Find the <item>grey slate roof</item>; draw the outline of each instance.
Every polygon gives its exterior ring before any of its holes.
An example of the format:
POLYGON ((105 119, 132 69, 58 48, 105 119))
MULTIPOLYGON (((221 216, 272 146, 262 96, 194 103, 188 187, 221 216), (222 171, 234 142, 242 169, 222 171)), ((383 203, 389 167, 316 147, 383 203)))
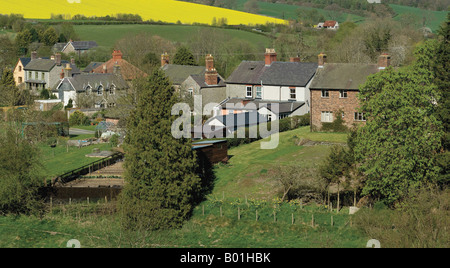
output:
POLYGON ((293 62, 273 62, 270 66, 266 66, 264 61, 243 61, 230 76, 226 81, 227 83, 234 84, 257 84, 283 86, 298 86, 305 87, 314 75, 317 69, 318 63, 293 62))
POLYGON ((83 73, 89 73, 93 71, 94 69, 103 64, 103 62, 91 62, 89 65, 84 68, 83 73))
POLYGON ((84 74, 62 79, 55 87, 52 91, 57 91, 57 88, 59 88, 60 84, 64 84, 63 88, 65 91, 69 91, 74 90, 78 92, 84 92, 89 84, 94 91, 101 84, 104 88, 108 88, 114 84, 117 89, 124 89, 128 88, 127 82, 120 76, 109 73, 105 74, 89 73, 91 74, 84 74))
MULTIPOLYGON (((42 58, 37 58, 39 59, 30 60, 30 61, 25 67, 24 65, 24 70, 31 71, 41 71, 48 72, 52 70, 56 65, 55 61, 50 59, 42 58)), ((64 60, 61 61, 61 66, 57 66, 61 68, 61 70, 65 67, 67 63, 69 63, 72 69, 72 74, 77 75, 77 74, 81 74, 81 72, 78 67, 74 64, 72 64, 68 61, 64 60)))
POLYGON ((73 41, 71 42, 75 50, 87 50, 98 46, 98 44, 94 41, 73 41))
POLYGON ((206 84, 205 79, 205 75, 190 75, 195 82, 201 87, 199 88, 217 87, 224 87, 226 86, 225 81, 219 74, 217 81, 218 79, 217 85, 210 85, 206 84))
POLYGON ((378 68, 376 64, 362 64, 340 63, 326 63, 323 68, 319 68, 315 77, 310 86, 310 89, 338 89, 355 90, 359 90, 359 86, 364 83, 369 75, 374 74, 378 72, 378 68))
POLYGON ((167 64, 160 68, 165 72, 165 73, 167 77, 171 80, 173 84, 178 85, 179 85, 183 82, 191 75, 204 75, 205 73, 205 66, 197 66, 181 65, 171 64, 167 64))
POLYGON ((24 68, 24 70, 43 71, 50 71, 56 65, 54 60, 46 59, 38 58, 40 59, 35 59, 30 61, 24 68))
POLYGON ((26 67, 27 65, 31 60, 31 58, 27 57, 21 57, 20 60, 22 63, 23 67, 26 67))
POLYGON ((220 122, 226 127, 224 128, 234 128, 247 126, 258 125, 256 124, 267 122, 267 117, 266 117, 262 115, 257 112, 253 112, 249 111, 251 112, 245 112, 233 114, 223 115, 218 116, 211 118, 204 123, 206 124, 210 122, 215 119, 216 119, 220 122))

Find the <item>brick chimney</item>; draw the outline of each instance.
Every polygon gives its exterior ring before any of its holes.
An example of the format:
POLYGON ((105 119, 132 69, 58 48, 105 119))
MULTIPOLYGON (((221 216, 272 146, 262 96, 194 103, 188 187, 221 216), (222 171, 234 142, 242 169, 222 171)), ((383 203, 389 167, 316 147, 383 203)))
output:
POLYGON ((205 77, 205 83, 208 85, 217 85, 218 83, 218 73, 216 69, 214 67, 214 59, 212 55, 210 54, 206 56, 205 60, 206 64, 205 77))
POLYGON ((114 61, 121 60, 123 57, 123 55, 121 51, 119 50, 114 50, 113 54, 112 52, 113 59, 114 61))
POLYGON ((299 56, 295 56, 297 57, 290 57, 290 62, 301 62, 301 60, 299 56))
POLYGON ((64 77, 65 77, 69 78, 72 77, 72 69, 69 63, 67 63, 64 69, 64 77))
POLYGON ((61 66, 61 55, 60 53, 56 53, 54 57, 54 60, 57 66, 61 66))
POLYGON ((33 60, 37 59, 37 52, 36 51, 32 51, 31 54, 31 60, 33 60))
POLYGON ((325 63, 326 63, 326 61, 327 55, 323 53, 320 53, 318 56, 318 66, 319 68, 323 68, 325 63))
POLYGON ((168 56, 167 52, 164 52, 161 56, 161 67, 166 66, 164 65, 169 64, 169 54, 168 56))
POLYGON ((266 66, 270 66, 272 63, 273 62, 277 61, 277 54, 273 48, 272 49, 266 48, 265 59, 265 64, 266 66))
POLYGON ((381 70, 388 68, 390 65, 391 56, 386 53, 384 53, 378 57, 378 69, 381 70))

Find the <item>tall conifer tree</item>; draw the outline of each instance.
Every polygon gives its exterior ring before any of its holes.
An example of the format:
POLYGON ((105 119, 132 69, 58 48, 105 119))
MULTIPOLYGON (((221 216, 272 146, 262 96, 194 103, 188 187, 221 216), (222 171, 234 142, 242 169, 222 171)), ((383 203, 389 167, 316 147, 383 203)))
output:
POLYGON ((161 229, 179 227, 189 215, 200 190, 200 179, 196 174, 197 162, 195 154, 192 150, 190 139, 175 139, 171 133, 171 125, 175 118, 171 113, 172 106, 178 101, 170 82, 161 70, 156 69, 140 89, 136 108, 132 111, 128 125, 126 140, 126 147, 125 176, 126 184, 122 192, 121 205, 123 214, 124 226, 128 228, 161 229))

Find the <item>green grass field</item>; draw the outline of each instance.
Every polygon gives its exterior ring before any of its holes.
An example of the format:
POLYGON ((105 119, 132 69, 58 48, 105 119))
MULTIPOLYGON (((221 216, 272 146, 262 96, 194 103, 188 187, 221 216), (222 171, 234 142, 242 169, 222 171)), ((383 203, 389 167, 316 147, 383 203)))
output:
POLYGON ((425 10, 418 8, 399 5, 390 4, 389 6, 398 14, 393 18, 398 20, 407 15, 412 17, 417 24, 418 27, 422 27, 423 18, 425 20, 425 26, 430 28, 434 33, 438 30, 442 22, 446 21, 447 11, 433 11, 425 10))
MULTIPOLYGON (((317 8, 313 8, 288 4, 276 3, 262 2, 258 2, 259 8, 259 14, 284 19, 298 19, 297 10, 299 9, 306 10, 310 10, 315 9, 327 19, 331 19, 330 16, 334 19, 341 23, 347 21, 358 23, 362 22, 366 19, 364 17, 348 13, 340 12, 339 13, 323 9, 317 8)), ((249 0, 238 0, 237 10, 244 11, 244 4, 249 0)))
MULTIPOLYGON (((310 133, 308 127, 302 127, 298 129, 281 133, 279 147, 273 150, 260 150, 260 141, 230 149, 228 154, 233 155, 229 165, 218 165, 216 169, 217 181, 214 191, 206 200, 194 209, 192 217, 179 229, 148 232, 125 232, 120 229, 119 223, 120 215, 114 212, 114 203, 76 204, 54 205, 52 211, 47 213, 42 219, 31 216, 22 216, 18 217, 8 216, 0 217, 0 247, 64 248, 70 239, 78 239, 84 248, 147 247, 170 248, 344 248, 364 248, 369 238, 353 225, 347 207, 338 212, 330 212, 324 205, 312 204, 303 206, 277 202, 276 193, 270 188, 275 188, 269 175, 280 163, 289 164, 300 162, 310 166, 320 161, 327 153, 330 147, 325 145, 308 146, 296 146, 293 141, 297 138, 305 138, 316 141, 346 142, 346 134, 336 133, 310 133), (248 195, 248 203, 244 203, 244 195, 248 195), (261 172, 264 168, 268 172, 261 172)), ((66 154, 64 158, 71 158, 66 154)))
POLYGON ((226 197, 240 198, 244 198, 245 194, 248 198, 274 198, 278 190, 275 184, 274 174, 276 174, 280 165, 286 165, 299 163, 307 167, 313 167, 319 163, 329 152, 330 146, 323 145, 311 146, 299 146, 295 145, 295 138, 303 138, 315 141, 323 141, 343 143, 346 142, 347 135, 340 133, 330 133, 310 132, 309 126, 290 131, 280 133, 280 138, 278 148, 271 150, 264 150, 260 149, 260 142, 264 142, 265 140, 255 142, 230 149, 228 154, 232 156, 228 165, 217 165, 215 171, 216 171, 217 181, 215 185, 213 195, 222 196, 223 192, 226 197))
MULTIPOLYGON (((75 25, 74 28, 81 40, 95 40, 101 46, 111 48, 114 46, 115 42, 125 37, 142 33, 147 33, 152 35, 156 35, 173 42, 186 42, 201 30, 205 28, 205 26, 164 25, 135 25, 131 24, 129 25, 75 25)), ((260 34, 238 30, 217 28, 218 32, 228 35, 232 38, 246 40, 254 44, 262 44, 267 45, 271 44, 270 38, 260 34)))

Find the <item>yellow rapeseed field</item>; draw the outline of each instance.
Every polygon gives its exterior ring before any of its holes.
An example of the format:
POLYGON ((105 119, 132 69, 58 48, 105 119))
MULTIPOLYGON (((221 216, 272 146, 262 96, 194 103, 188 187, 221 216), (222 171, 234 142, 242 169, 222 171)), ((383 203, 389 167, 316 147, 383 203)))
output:
POLYGON ((202 23, 211 24, 214 18, 226 18, 229 25, 243 24, 249 25, 264 24, 267 22, 282 23, 286 23, 286 21, 274 18, 214 7, 172 0, 26 0, 21 2, 16 0, 0 0, 0 14, 23 14, 25 18, 45 19, 49 19, 52 14, 63 14, 71 16, 78 14, 89 16, 101 16, 112 15, 120 13, 133 14, 139 14, 145 20, 151 20, 169 22, 175 22, 179 21, 190 24, 195 22, 202 23))

